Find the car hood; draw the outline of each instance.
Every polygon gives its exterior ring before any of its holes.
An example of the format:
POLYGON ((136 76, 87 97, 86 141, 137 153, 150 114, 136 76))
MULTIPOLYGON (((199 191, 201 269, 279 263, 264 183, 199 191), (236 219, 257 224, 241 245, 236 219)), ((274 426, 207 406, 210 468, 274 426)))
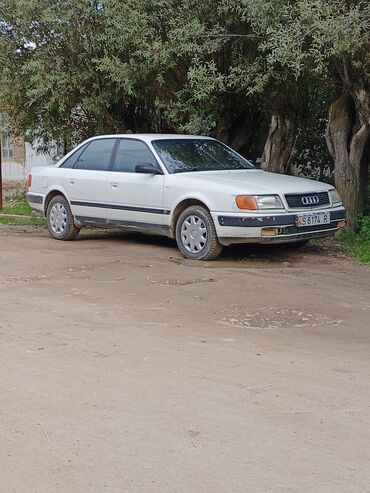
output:
POLYGON ((262 194, 301 193, 326 191, 334 187, 327 184, 309 179, 268 172, 261 170, 226 170, 224 171, 206 171, 183 173, 171 176, 179 177, 195 184, 222 186, 236 193, 255 194, 262 194))

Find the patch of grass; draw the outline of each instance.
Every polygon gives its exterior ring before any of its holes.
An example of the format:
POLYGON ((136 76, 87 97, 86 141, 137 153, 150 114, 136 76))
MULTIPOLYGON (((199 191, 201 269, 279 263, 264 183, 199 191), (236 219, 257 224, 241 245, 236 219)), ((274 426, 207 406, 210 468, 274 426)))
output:
POLYGON ((364 263, 370 264, 370 216, 364 216, 359 219, 359 229, 357 233, 353 233, 347 229, 342 230, 339 235, 337 239, 341 244, 345 246, 346 252, 348 255, 357 258, 364 263))
POLYGON ((11 196, 6 199, 3 210, 3 214, 7 214, 22 215, 33 216, 34 212, 28 204, 26 200, 25 195, 21 194, 19 195, 11 196))
POLYGON ((3 209, 3 213, 7 214, 23 216, 29 216, 29 218, 22 218, 16 219, 5 217, 0 217, 0 224, 16 225, 21 226, 46 226, 46 222, 44 218, 40 216, 31 209, 27 202, 24 194, 15 195, 6 197, 3 209))
POLYGON ((10 225, 21 226, 37 226, 46 227, 46 220, 41 217, 33 217, 29 219, 20 219, 6 218, 0 217, 0 224, 10 225))

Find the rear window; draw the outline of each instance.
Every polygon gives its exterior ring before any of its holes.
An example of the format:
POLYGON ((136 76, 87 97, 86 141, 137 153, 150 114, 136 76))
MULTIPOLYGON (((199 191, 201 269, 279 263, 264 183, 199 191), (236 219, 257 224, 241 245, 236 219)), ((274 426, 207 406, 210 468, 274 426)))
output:
POLYGON ((86 149, 87 145, 87 144, 83 146, 76 151, 59 166, 62 168, 73 168, 77 159, 78 159, 82 152, 86 149))

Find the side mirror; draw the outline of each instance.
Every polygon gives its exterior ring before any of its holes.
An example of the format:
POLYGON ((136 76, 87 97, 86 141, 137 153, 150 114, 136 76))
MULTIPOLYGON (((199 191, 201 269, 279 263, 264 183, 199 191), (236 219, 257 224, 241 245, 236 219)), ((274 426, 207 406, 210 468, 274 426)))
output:
POLYGON ((163 173, 159 168, 159 167, 151 163, 140 163, 135 166, 135 172, 138 173, 149 174, 156 175, 163 174, 163 173))

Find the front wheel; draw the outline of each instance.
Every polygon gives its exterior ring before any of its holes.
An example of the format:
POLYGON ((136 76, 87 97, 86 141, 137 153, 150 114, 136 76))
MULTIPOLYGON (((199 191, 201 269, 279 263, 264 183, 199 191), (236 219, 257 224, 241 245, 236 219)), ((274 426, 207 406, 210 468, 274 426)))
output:
POLYGON ((67 241, 75 239, 78 235, 81 229, 75 225, 74 219, 68 202, 64 196, 58 195, 51 200, 47 208, 47 224, 49 233, 54 239, 67 241))
POLYGON ((196 260, 211 260, 217 257, 222 252, 222 246, 219 242, 212 218, 208 210, 201 206, 191 206, 183 211, 179 217, 176 226, 176 239, 178 247, 184 257, 196 260))

